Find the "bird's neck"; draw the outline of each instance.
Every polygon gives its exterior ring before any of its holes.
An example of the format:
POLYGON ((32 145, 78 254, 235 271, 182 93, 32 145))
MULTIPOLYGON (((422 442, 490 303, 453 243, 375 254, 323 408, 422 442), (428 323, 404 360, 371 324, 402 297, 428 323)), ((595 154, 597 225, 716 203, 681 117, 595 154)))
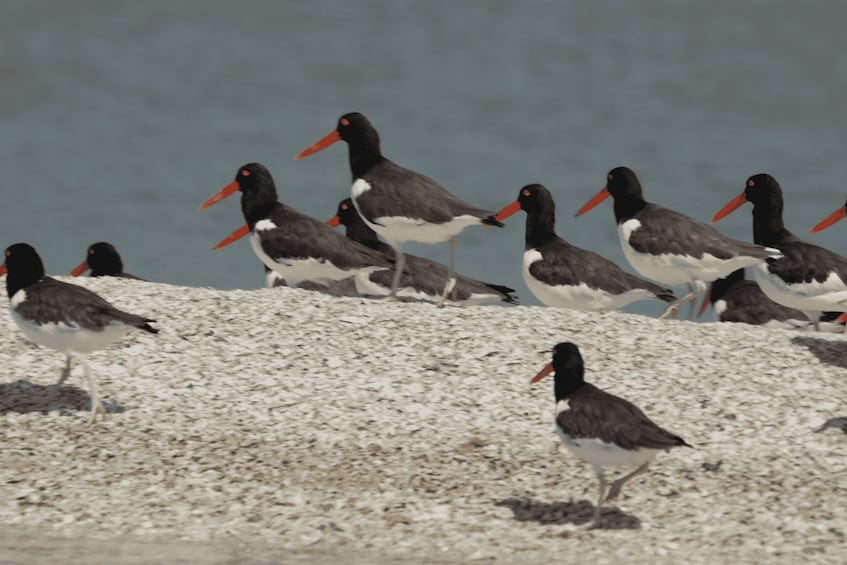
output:
POLYGON ((635 216, 635 214, 645 207, 647 203, 641 196, 632 194, 624 194, 615 198, 614 203, 614 211, 617 223, 619 224, 635 216))
POLYGON ((753 211, 753 233, 754 243, 767 246, 776 245, 786 240, 794 237, 792 233, 785 228, 781 209, 767 208, 758 208, 754 206, 753 211))
POLYGON ((354 180, 363 176, 382 160, 384 159, 379 148, 379 144, 367 143, 358 143, 356 144, 349 144, 349 162, 353 179, 354 180))
POLYGON ((526 249, 535 249, 540 247, 546 243, 557 237, 555 230, 555 217, 554 213, 544 210, 544 211, 528 213, 527 216, 525 236, 525 245, 526 249))
POLYGON ((280 205, 276 199, 276 195, 263 192, 244 194, 241 201, 242 212, 250 230, 252 231, 258 221, 268 218, 273 210, 280 205))

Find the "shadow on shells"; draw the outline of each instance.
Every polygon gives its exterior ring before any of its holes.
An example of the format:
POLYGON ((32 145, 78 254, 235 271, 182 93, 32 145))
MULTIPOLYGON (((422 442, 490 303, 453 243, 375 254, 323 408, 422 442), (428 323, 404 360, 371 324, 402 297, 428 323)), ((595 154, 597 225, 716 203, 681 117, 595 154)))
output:
POLYGON ((839 341, 833 341, 807 336, 798 336, 792 338, 792 342, 808 348, 821 362, 831 365, 843 368, 847 368, 847 342, 839 341))
MULTIPOLYGON (((18 413, 22 414, 36 412, 46 413, 50 410, 73 411, 79 411, 86 412, 90 410, 90 397, 86 391, 74 386, 63 386, 57 390, 56 385, 42 385, 23 380, 19 380, 11 383, 0 383, 0 415, 11 413, 18 413)), ((124 407, 113 402, 105 401, 104 407, 108 413, 117 413, 125 411, 124 407)))
MULTIPOLYGON (((512 497, 495 502, 495 505, 509 507, 512 511, 516 521, 531 521, 543 524, 561 525, 568 524, 582 525, 592 521, 595 506, 587 500, 548 503, 528 498, 516 498, 512 497)), ((625 513, 615 507, 604 506, 600 515, 600 529, 639 529, 642 525, 637 517, 625 513)))

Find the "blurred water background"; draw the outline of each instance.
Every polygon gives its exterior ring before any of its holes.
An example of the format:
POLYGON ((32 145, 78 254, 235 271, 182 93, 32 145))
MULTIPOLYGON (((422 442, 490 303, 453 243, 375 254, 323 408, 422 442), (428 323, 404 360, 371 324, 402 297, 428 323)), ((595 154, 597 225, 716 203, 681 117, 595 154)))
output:
MULTIPOLYGON (((777 177, 786 193, 786 224, 801 237, 843 253, 847 224, 810 237, 807 229, 845 201, 847 133, 842 110, 847 92, 847 40, 843 32, 847 4, 822 1, 682 2, 671 0, 569 2, 553 1, 313 1, 303 2, 4 0, 0 4, 0 247, 23 240, 37 246, 51 274, 65 274, 83 259, 87 245, 104 239, 117 245, 128 271, 153 281, 228 289, 261 287, 264 272, 245 240, 213 253, 210 247, 243 223, 237 196, 200 213, 196 205, 232 179, 240 164, 259 160, 273 172, 282 201, 317 218, 328 219, 349 191, 350 176, 344 143, 296 163, 292 156, 334 128, 338 117, 348 111, 363 111, 380 131, 386 157, 431 176, 464 200, 495 211, 512 201, 523 184, 539 181, 552 190, 557 203, 559 234, 573 243, 602 254, 631 271, 620 250, 610 202, 577 219, 573 213, 604 184, 606 171, 617 165, 631 166, 640 176, 648 199, 705 221, 742 189, 748 175, 765 171, 777 177)), ((536 304, 519 275, 525 222, 521 212, 502 230, 466 229, 458 243, 459 272, 516 288, 524 304, 536 304)), ((716 225, 735 238, 751 239, 750 205, 716 225)), ((409 251, 446 262, 447 246, 413 245, 409 251)), ((636 304, 627 310, 656 315, 663 304, 636 304)))

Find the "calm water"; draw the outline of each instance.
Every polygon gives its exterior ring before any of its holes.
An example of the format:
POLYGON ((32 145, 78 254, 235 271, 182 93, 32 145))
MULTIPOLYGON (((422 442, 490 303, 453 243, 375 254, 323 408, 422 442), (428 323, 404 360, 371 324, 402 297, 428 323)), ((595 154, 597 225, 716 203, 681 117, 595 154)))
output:
MULTIPOLYGON (((0 245, 27 240, 39 249, 51 273, 66 273, 82 259, 88 243, 106 239, 119 247, 129 272, 156 281, 224 288, 259 288, 263 270, 245 240, 215 253, 210 247, 242 223, 237 196, 201 213, 195 206, 232 178, 241 163, 260 160, 274 173, 282 201, 324 220, 349 193, 349 172, 343 143, 297 163, 291 156, 334 128, 338 115, 355 109, 369 116, 382 135, 384 153, 400 164, 428 174, 465 200, 496 210, 513 200, 522 184, 539 181, 551 188, 558 203, 560 235, 628 267, 620 251, 610 203, 576 220, 572 213, 602 186, 608 169, 625 164, 639 172, 648 198, 705 221, 740 190, 749 174, 771 172, 786 190, 786 223, 799 235, 845 200, 847 134, 842 113, 847 85, 847 40, 842 32, 847 5, 833 2, 679 2, 675 1, 519 2, 493 1, 433 2, 181 2, 13 1, 0 2, 0 172, 0 245)), ((535 304, 520 275, 524 217, 519 213, 504 230, 466 230, 458 244, 460 272, 517 288, 524 304, 535 304)), ((750 206, 717 224, 725 234, 750 239, 750 206)), ((844 253, 846 224, 807 239, 844 253)), ((413 246, 413 252, 446 261, 447 247, 413 246)), ((629 310, 654 314, 662 307, 644 303, 629 310)))

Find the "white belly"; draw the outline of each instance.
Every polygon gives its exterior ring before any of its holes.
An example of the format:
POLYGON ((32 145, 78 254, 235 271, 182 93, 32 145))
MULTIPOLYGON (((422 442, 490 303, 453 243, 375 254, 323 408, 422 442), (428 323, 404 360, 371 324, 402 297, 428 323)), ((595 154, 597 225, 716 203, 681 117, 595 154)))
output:
POLYGON ((25 319, 12 308, 11 313, 14 320, 26 337, 37 344, 66 353, 72 352, 81 353, 88 353, 102 349, 119 339, 132 330, 132 326, 119 323, 113 323, 98 332, 84 329, 74 325, 51 323, 39 325, 25 319))
MULTIPOLYGON (((265 253, 260 242, 259 235, 254 231, 250 236, 250 244, 256 256, 269 268, 280 275, 292 287, 303 281, 327 282, 340 280, 348 277, 359 270, 345 270, 338 268, 329 261, 322 261, 314 258, 302 259, 288 259, 280 258, 275 260, 265 253)), ((366 271, 372 271, 379 267, 367 267, 366 271)))
POLYGON ((368 226, 381 236, 396 249, 407 241, 414 241, 432 244, 448 241, 451 237, 455 237, 468 226, 481 224, 480 219, 474 216, 466 215, 456 217, 447 222, 438 224, 428 222, 422 219, 402 216, 384 216, 373 218, 367 218, 359 209, 356 198, 355 182, 352 199, 359 214, 368 226))
POLYGON ((594 465, 607 466, 639 466, 645 463, 653 461, 659 450, 642 448, 632 451, 626 450, 614 444, 604 442, 598 439, 574 439, 567 435, 557 426, 558 435, 568 450, 581 459, 594 465))
POLYGON ((618 225, 618 231, 623 253, 629 263, 639 274, 650 279, 669 285, 684 285, 691 284, 697 281, 711 281, 724 277, 738 269, 763 263, 763 259, 746 256, 739 256, 728 259, 720 259, 710 254, 705 254, 699 258, 687 255, 671 254, 654 255, 637 251, 629 245, 629 236, 642 225, 638 219, 630 219, 618 225))
POLYGON ((653 294, 643 289, 635 289, 617 295, 598 289, 594 289, 583 283, 576 285, 549 285, 533 277, 529 270, 532 264, 543 259, 542 255, 537 249, 530 249, 525 252, 523 257, 522 272, 524 280, 528 288, 539 301, 548 306, 573 309, 584 311, 601 311, 618 309, 634 301, 655 298, 653 294))
POLYGON ((767 272, 767 265, 758 265, 753 269, 754 277, 763 292, 772 300, 780 304, 806 312, 815 311, 843 310, 847 309, 847 285, 834 273, 830 274, 827 280, 821 283, 815 282, 805 283, 787 284, 779 277, 767 272))

